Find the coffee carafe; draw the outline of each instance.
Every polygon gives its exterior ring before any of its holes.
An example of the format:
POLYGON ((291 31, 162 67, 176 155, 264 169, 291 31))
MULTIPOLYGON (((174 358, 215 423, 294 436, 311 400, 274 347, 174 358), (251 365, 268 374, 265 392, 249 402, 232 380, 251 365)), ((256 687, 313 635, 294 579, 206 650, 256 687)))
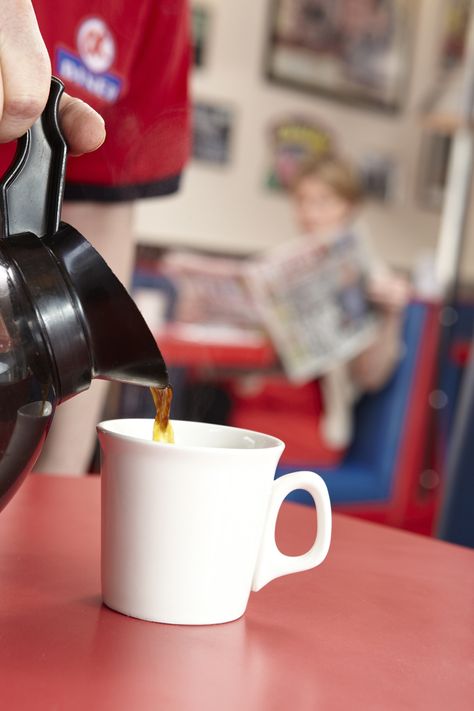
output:
POLYGON ((60 221, 64 185, 67 147, 58 125, 58 107, 63 88, 62 82, 53 77, 48 101, 42 116, 18 142, 16 155, 0 185, 0 510, 5 506, 37 459, 58 404, 88 388, 93 377, 150 386, 166 387, 169 383, 166 366, 154 339, 140 313, 126 290, 91 244, 74 228, 60 221))

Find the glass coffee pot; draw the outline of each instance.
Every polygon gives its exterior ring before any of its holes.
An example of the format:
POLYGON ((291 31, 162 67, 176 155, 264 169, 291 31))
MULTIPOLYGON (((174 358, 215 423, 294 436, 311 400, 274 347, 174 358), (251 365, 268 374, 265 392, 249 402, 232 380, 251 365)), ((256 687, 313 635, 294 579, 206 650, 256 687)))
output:
POLYGON ((53 76, 49 99, 43 114, 28 132, 19 140, 14 161, 0 183, 0 510, 6 505, 36 461, 58 404, 88 388, 93 377, 149 386, 166 387, 169 383, 166 366, 154 338, 130 296, 102 258, 82 235, 70 225, 60 222, 65 173, 67 147, 58 125, 58 105, 63 89, 62 83, 53 76))

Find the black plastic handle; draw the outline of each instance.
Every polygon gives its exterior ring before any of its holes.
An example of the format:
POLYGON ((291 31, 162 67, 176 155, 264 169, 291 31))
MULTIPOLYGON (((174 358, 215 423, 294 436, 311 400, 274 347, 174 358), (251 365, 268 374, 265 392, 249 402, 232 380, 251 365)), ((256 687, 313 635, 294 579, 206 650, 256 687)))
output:
POLYGON ((58 106, 64 87, 59 79, 52 77, 49 98, 42 114, 25 135, 18 140, 17 149, 13 162, 0 183, 0 220, 3 237, 30 231, 39 237, 54 233, 58 230, 64 191, 67 146, 59 127, 58 116, 58 106))

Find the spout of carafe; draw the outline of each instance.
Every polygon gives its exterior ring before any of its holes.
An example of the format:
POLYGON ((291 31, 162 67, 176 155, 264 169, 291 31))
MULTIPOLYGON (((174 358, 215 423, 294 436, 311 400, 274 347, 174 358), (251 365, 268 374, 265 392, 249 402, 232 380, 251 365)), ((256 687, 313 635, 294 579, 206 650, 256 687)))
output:
POLYGON ((59 230, 53 235, 45 237, 42 241, 54 255, 68 285, 77 311, 85 331, 91 355, 93 377, 140 385, 166 387, 169 383, 167 368, 156 342, 141 314, 127 291, 99 254, 79 232, 65 223, 61 223, 59 230))

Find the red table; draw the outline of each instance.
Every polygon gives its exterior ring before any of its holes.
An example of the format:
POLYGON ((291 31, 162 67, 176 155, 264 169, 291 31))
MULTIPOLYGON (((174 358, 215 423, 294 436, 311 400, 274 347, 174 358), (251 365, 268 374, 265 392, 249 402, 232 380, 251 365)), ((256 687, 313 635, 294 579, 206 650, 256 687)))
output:
POLYGON ((278 361, 274 348, 269 341, 263 338, 247 339, 226 341, 215 338, 204 338, 207 329, 201 329, 201 339, 197 335, 197 329, 194 329, 194 337, 184 335, 190 332, 185 329, 170 325, 156 336, 157 342, 168 366, 191 368, 204 368, 249 370, 253 371, 277 367, 278 361))
MULTIPOLYGON (((0 705, 6 711, 98 711, 162 711, 328 711, 343 709, 370 711, 462 711, 474 708, 474 551, 336 515, 333 542, 327 561, 319 569, 277 580, 252 597, 245 618, 226 625, 200 628, 169 626, 144 622, 122 616, 101 606, 99 580, 99 481, 95 478, 69 479, 32 475, 0 517, 0 705)), ((311 510, 289 504, 281 515, 279 535, 284 552, 300 552, 312 536, 313 518, 311 510)))

